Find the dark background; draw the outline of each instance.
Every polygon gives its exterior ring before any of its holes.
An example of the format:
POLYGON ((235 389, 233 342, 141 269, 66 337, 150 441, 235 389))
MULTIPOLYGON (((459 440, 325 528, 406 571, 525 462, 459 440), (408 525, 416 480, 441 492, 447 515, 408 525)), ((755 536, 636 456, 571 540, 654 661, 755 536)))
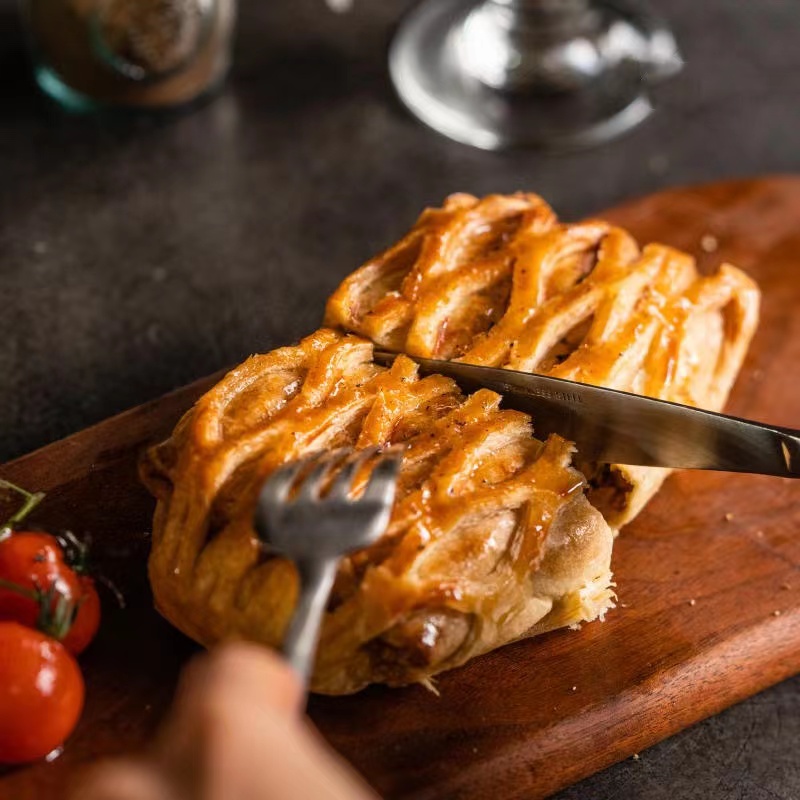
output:
MULTIPOLYGON (((800 3, 790 0, 673 0, 656 4, 671 22, 687 60, 686 70, 657 91, 658 114, 625 139, 584 153, 556 156, 525 152, 490 154, 450 142, 418 124, 399 107, 387 82, 385 49, 390 31, 408 0, 356 0, 353 14, 335 16, 318 0, 242 0, 234 69, 224 94, 193 113, 169 120, 102 121, 65 116, 37 95, 30 81, 13 0, 0 0, 0 370, 0 459, 9 459, 257 352, 292 341, 318 326, 326 296, 347 272, 402 233, 426 204, 438 204, 448 192, 538 191, 566 218, 575 218, 665 186, 759 173, 797 171, 800 160, 800 3)), ((562 793, 562 800, 613 798, 799 799, 800 793, 800 679, 793 679, 562 793)))

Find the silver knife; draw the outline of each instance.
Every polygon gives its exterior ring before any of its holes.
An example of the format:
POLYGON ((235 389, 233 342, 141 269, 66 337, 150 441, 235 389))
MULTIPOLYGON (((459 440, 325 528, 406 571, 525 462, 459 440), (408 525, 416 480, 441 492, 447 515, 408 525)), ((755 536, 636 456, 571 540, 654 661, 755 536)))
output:
MULTIPOLYGON (((536 437, 544 438, 553 432, 576 443, 580 456, 601 463, 744 472, 795 478, 800 477, 800 430, 774 426, 621 391, 566 380, 510 370, 408 356, 419 365, 421 374, 440 374, 452 378, 467 393, 485 387, 503 395, 503 406, 528 413, 532 418, 536 437)), ((374 361, 389 366, 399 353, 375 350, 374 361)))

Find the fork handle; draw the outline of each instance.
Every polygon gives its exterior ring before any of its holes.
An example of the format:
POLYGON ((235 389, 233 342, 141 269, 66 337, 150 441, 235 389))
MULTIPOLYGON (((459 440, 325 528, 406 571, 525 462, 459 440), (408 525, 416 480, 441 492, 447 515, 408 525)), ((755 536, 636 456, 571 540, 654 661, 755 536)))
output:
POLYGON ((300 581, 300 594, 294 614, 282 646, 282 653, 307 687, 313 667, 320 626, 327 601, 336 576, 339 558, 315 559, 296 563, 300 581))

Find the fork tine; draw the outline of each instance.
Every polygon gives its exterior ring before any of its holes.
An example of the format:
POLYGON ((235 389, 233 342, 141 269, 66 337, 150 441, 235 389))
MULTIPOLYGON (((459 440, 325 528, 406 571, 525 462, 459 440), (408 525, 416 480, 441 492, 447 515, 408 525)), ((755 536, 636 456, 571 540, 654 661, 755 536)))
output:
POLYGON ((367 460, 375 455, 379 451, 378 447, 371 447, 357 452, 350 461, 343 465, 339 473, 335 478, 329 490, 328 497, 332 499, 346 499, 357 471, 367 460))
POLYGON ((390 508, 394 500, 398 473, 402 462, 402 452, 398 450, 392 450, 382 454, 380 459, 373 469, 361 499, 377 501, 387 504, 390 508))
POLYGON ((303 502, 312 502, 318 500, 320 496, 320 490, 326 475, 351 453, 350 448, 340 448, 328 453, 320 453, 313 461, 313 467, 300 486, 296 500, 303 502))
POLYGON ((283 503, 287 501, 290 490, 302 468, 307 464, 307 460, 289 462, 272 473, 261 490, 260 499, 262 503, 274 505, 283 503))
POLYGON ((266 481, 254 513, 254 529, 268 552, 276 552, 294 561, 300 578, 300 594, 292 621, 285 636, 282 649, 290 663, 306 683, 312 670, 317 640, 326 602, 336 578, 338 566, 343 556, 374 543, 383 533, 390 519, 395 492, 395 483, 402 453, 398 447, 382 452, 377 448, 369 448, 354 454, 350 448, 312 455, 301 461, 283 465, 266 481), (362 496, 349 501, 348 493, 361 468, 378 455, 362 496), (328 497, 322 498, 319 491, 333 468, 341 468, 332 477, 328 497), (291 489, 299 479, 296 497, 290 502, 291 489))

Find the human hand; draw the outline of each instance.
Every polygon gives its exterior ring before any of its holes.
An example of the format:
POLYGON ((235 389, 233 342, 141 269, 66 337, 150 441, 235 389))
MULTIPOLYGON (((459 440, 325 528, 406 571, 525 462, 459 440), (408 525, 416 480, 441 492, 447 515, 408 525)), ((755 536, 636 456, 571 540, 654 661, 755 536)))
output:
POLYGON ((251 644, 237 643, 226 645, 192 662, 183 673, 172 710, 161 730, 152 753, 147 759, 110 761, 93 769, 75 788, 73 800, 377 800, 377 796, 349 766, 337 757, 301 715, 303 692, 298 678, 286 663, 266 649, 251 644))

